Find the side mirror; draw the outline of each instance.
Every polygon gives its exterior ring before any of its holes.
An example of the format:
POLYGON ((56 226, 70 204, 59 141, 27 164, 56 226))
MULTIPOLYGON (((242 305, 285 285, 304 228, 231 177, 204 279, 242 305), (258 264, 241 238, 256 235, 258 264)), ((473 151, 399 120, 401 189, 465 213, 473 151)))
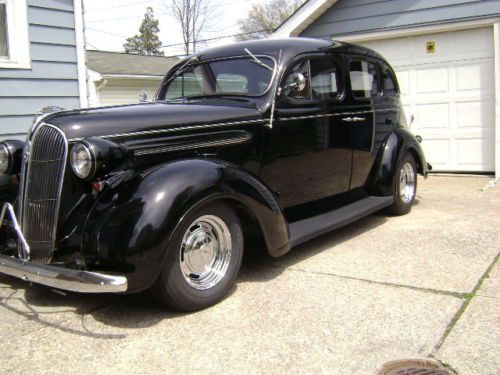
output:
POLYGON ((304 90, 306 86, 307 82, 306 78, 302 73, 296 72, 291 74, 288 78, 285 86, 285 90, 291 90, 292 93, 297 94, 298 94, 304 90))
POLYGON ((145 90, 141 92, 139 96, 139 102, 143 103, 148 101, 148 98, 147 93, 145 90))

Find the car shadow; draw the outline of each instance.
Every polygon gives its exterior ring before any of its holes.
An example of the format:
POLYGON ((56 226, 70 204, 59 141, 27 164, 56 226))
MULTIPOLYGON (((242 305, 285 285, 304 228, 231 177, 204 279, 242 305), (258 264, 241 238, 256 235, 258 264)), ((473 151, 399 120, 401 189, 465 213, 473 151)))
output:
POLYGON ((375 229, 386 222, 391 217, 382 213, 376 213, 351 224, 327 233, 293 248, 286 254, 278 258, 273 257, 260 249, 257 251, 247 251, 244 260, 241 275, 238 282, 265 282, 273 279, 278 276, 289 267, 297 267, 302 262, 309 258, 321 253, 365 232, 375 229))
MULTIPOLYGON (((175 319, 189 314, 175 311, 160 304, 147 292, 131 295, 109 294, 83 294, 57 291, 40 285, 30 284, 15 278, 0 274, 0 307, 38 324, 75 335, 104 339, 122 339, 128 336, 118 329, 118 333, 101 332, 90 329, 85 321, 89 317, 109 327, 135 329, 151 327, 166 319, 175 319), (62 314, 72 314, 73 318, 79 319, 82 323, 69 325, 52 318, 62 314)), ((289 267, 298 265, 306 259, 320 253, 364 232, 375 229, 387 221, 387 216, 380 214, 374 214, 345 227, 338 229, 298 246, 280 258, 273 258, 265 252, 263 246, 246 249, 241 271, 236 285, 230 293, 231 295, 237 290, 238 284, 270 281, 280 275, 289 267)))

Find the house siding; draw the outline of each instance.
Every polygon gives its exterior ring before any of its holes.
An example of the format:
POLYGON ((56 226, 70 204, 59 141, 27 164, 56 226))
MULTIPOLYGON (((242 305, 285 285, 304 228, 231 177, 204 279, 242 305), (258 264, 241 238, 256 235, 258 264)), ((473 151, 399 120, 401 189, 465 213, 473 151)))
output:
POLYGON ((51 105, 67 108, 76 108, 80 106, 78 78, 76 38, 73 0, 28 0, 28 25, 30 45, 31 69, 8 69, 0 68, 0 139, 11 138, 23 139, 32 123, 34 115, 41 108, 51 105))
POLYGON ((403 28, 484 18, 500 15, 500 0, 373 0, 340 0, 299 35, 306 37, 326 38, 333 36, 338 36, 403 28))

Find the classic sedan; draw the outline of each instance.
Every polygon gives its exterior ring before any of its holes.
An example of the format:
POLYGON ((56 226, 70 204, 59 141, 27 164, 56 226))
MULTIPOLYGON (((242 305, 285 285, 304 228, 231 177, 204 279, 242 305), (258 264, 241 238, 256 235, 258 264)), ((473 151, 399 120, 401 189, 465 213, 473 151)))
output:
POLYGON ((235 284, 244 251, 253 252, 249 239, 258 238, 271 256, 281 256, 300 243, 382 209, 397 215, 409 212, 416 196, 417 174, 426 176, 430 168, 420 146, 421 139, 409 131, 401 105, 397 79, 391 67, 378 53, 362 47, 334 41, 294 38, 282 40, 251 41, 206 50, 183 60, 167 73, 153 101, 131 105, 49 112, 37 117, 25 141, 0 142, 0 198, 3 203, 0 220, 0 272, 26 280, 66 290, 93 293, 109 292, 132 293, 151 289, 159 301, 175 308, 190 311, 204 308, 220 301, 235 284))

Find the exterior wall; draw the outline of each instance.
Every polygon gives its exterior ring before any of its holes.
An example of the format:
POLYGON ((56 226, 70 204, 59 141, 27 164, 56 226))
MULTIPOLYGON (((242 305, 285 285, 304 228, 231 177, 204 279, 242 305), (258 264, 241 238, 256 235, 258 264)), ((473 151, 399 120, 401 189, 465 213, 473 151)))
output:
POLYGON ((364 33, 442 23, 484 18, 500 14, 500 0, 387 0, 383 1, 377 0, 340 0, 327 11, 312 24, 303 31, 300 36, 308 37, 325 38, 333 36, 340 36, 358 33, 364 33))
POLYGON ((33 120, 34 114, 40 109, 49 105, 59 106, 65 108, 76 108, 80 106, 74 9, 73 0, 28 0, 28 22, 31 57, 31 69, 6 69, 0 68, 0 138, 14 138, 23 139, 33 120))
POLYGON ((95 87, 96 95, 96 100, 91 103, 92 106, 107 106, 125 104, 132 104, 139 103, 139 95, 144 91, 146 91, 149 101, 153 99, 163 77, 159 77, 156 79, 142 79, 138 78, 134 79, 106 79, 101 81, 97 81, 92 83, 95 87))

